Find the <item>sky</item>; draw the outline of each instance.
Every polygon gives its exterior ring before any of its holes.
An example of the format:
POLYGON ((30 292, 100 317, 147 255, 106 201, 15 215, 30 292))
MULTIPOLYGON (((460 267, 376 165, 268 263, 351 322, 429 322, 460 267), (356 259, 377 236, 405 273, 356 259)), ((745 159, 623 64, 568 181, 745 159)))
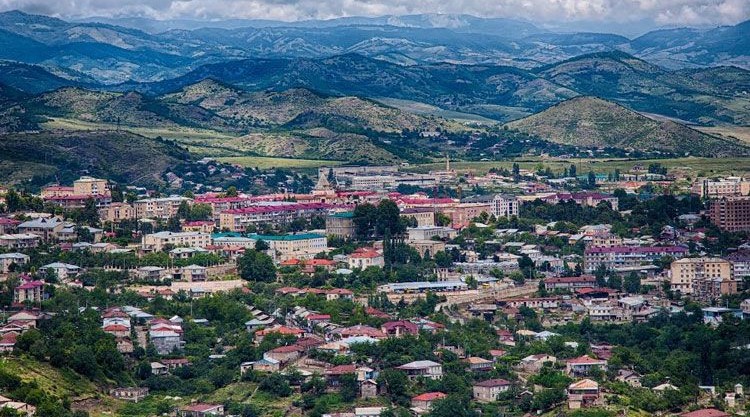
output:
POLYGON ((750 19, 750 0, 372 0, 115 0, 0 0, 0 11, 17 9, 32 13, 43 14, 69 19, 98 16, 109 17, 145 17, 162 20, 177 19, 220 19, 233 18, 266 19, 289 21, 316 19, 326 19, 348 16, 375 16, 429 13, 468 14, 483 17, 501 17, 522 19, 537 23, 562 23, 579 21, 620 24, 649 21, 655 26, 713 26, 734 24, 750 19))

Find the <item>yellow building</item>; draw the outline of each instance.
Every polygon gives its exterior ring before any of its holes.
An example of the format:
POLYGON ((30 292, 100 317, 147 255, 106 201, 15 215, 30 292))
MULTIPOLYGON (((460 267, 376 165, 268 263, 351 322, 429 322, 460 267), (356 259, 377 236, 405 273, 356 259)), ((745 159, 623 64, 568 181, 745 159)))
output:
POLYGON ((99 179, 91 177, 82 177, 73 182, 73 189, 74 195, 85 196, 94 196, 98 195, 105 196, 110 196, 111 192, 109 188, 108 181, 104 179, 99 179))
POLYGON ((702 258, 685 258, 672 262, 670 269, 670 287, 672 291, 678 291, 684 295, 691 295, 700 299, 713 298, 726 294, 732 294, 737 292, 737 284, 734 278, 731 262, 720 258, 700 257, 702 258))

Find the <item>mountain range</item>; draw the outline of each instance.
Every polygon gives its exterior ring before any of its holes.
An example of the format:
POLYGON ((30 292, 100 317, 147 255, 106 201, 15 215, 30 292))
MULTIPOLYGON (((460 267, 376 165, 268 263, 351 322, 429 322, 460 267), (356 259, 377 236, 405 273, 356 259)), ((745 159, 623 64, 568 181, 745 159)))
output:
POLYGON ((634 39, 612 34, 586 33, 553 33, 528 23, 506 19, 486 19, 460 15, 422 15, 374 18, 359 18, 293 23, 262 21, 237 21, 189 30, 178 25, 154 26, 150 33, 133 27, 149 28, 142 25, 118 26, 124 21, 103 19, 107 22, 69 22, 54 18, 12 11, 0 14, 0 58, 66 69, 85 74, 100 83, 111 84, 129 81, 146 82, 158 81, 182 75, 202 65, 237 59, 278 58, 321 58, 352 53, 404 65, 439 63, 505 65, 528 69, 589 53, 613 51, 622 51, 666 68, 675 69, 728 65, 750 68, 750 22, 712 29, 672 29, 650 32, 634 39))

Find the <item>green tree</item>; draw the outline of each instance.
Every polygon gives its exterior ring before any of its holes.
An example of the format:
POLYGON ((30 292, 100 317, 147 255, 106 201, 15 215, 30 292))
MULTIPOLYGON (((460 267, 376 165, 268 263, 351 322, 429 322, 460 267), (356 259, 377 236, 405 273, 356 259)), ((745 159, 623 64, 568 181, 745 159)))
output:
POLYGON ((254 250, 247 249, 237 262, 238 272, 242 278, 249 281, 272 282, 276 280, 276 269, 271 257, 264 253, 254 250))

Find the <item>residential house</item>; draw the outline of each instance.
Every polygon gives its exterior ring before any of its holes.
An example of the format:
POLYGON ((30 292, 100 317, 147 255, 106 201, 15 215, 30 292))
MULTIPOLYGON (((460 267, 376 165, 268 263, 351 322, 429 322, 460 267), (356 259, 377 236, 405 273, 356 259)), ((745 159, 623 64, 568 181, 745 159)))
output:
POLYGON ((418 361, 414 361, 397 367, 395 368, 405 372, 410 380, 422 377, 432 379, 441 379, 443 375, 442 365, 433 361, 425 360, 418 361))
POLYGON ((472 388, 473 392, 473 398, 478 401, 483 402, 495 402, 500 394, 509 390, 511 386, 510 382, 504 379, 491 379, 475 383, 472 388))
POLYGON ((595 359, 585 355, 577 358, 569 359, 566 363, 566 371, 569 375, 576 376, 581 376, 590 375, 594 370, 606 371, 607 364, 607 360, 595 359))
POLYGON ((199 403, 180 408, 178 411, 178 417, 196 417, 219 416, 224 416, 225 414, 224 406, 219 404, 209 404, 199 403))
POLYGON ((569 385, 567 390, 568 400, 568 407, 571 409, 577 409, 591 406, 595 404, 599 398, 600 392, 598 383, 590 379, 584 379, 575 382, 569 385))
POLYGON ((411 399, 411 406, 416 409, 427 411, 431 409, 434 402, 440 400, 444 399, 448 396, 444 393, 440 392, 428 392, 416 396, 411 399))
POLYGON ((19 268, 25 265, 29 262, 30 258, 29 256, 21 253, 2 253, 0 256, 0 274, 6 274, 13 271, 18 271, 19 268))

